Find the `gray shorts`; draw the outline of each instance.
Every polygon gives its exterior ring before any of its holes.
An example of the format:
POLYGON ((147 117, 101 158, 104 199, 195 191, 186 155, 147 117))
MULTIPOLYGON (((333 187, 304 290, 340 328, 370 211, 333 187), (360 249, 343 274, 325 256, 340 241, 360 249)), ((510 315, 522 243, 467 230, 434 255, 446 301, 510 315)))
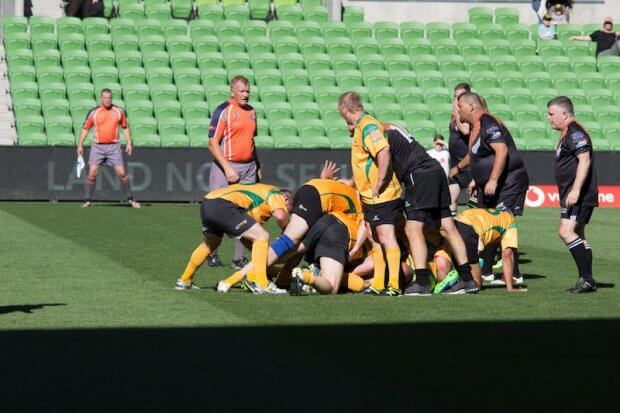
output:
MULTIPOLYGON (((247 163, 237 163, 229 161, 230 165, 236 170, 240 178, 239 183, 247 183, 251 184, 257 182, 257 165, 255 161, 247 163)), ((229 185, 223 170, 216 162, 212 162, 210 170, 209 185, 209 189, 213 190, 225 187, 229 185)))
POLYGON ((119 166, 124 166, 123 160, 121 143, 107 144, 103 144, 93 143, 90 148, 89 159, 89 165, 119 166))

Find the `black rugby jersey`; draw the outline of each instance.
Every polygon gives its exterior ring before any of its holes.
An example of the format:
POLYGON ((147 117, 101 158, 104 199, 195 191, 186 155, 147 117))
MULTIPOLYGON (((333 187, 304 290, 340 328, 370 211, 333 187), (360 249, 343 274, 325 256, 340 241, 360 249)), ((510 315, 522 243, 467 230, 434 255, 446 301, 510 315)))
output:
POLYGON ((597 178, 592 149, 592 143, 588 133, 585 130, 578 122, 573 121, 561 131, 561 137, 556 150, 555 163, 555 177, 559 192, 561 206, 565 207, 565 199, 572 186, 576 176, 577 167, 579 162, 577 156, 582 153, 589 152, 591 160, 589 173, 582 187, 578 204, 585 206, 598 206, 598 197, 597 178))
POLYGON ((392 167, 399 181, 404 182, 408 174, 415 172, 424 172, 442 168, 438 161, 430 157, 424 148, 405 130, 395 125, 390 125, 390 129, 386 130, 386 135, 390 148, 390 152, 392 167))
POLYGON ((470 167, 473 178, 479 188, 484 188, 490 178, 496 154, 490 144, 495 143, 504 143, 508 149, 508 154, 506 164, 498 180, 496 195, 503 194, 513 194, 527 191, 529 186, 529 178, 522 159, 519 155, 515 144, 508 130, 503 123, 488 113, 483 113, 479 119, 472 126, 472 133, 474 140, 470 148, 470 167))
MULTIPOLYGON (((469 150, 469 135, 462 134, 457 125, 455 120, 453 118, 450 123, 449 147, 450 161, 450 168, 452 168, 466 156, 469 150)), ((464 170, 469 169, 469 166, 465 167, 460 170, 464 170)))

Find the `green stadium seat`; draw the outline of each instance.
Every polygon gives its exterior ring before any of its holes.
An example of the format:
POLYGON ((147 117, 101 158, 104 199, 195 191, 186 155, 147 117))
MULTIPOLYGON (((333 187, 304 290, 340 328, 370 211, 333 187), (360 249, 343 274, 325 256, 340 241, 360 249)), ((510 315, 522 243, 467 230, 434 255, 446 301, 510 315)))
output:
POLYGON ((88 66, 72 66, 64 68, 63 73, 64 78, 65 82, 68 86, 75 83, 89 83, 91 79, 91 72, 88 66))
POLYGON ((496 104, 489 108, 489 109, 491 113, 496 116, 503 121, 512 121, 513 119, 513 114, 512 110, 509 105, 503 104, 496 104))
POLYGON ((524 75, 520 72, 501 72, 497 74, 498 83, 500 88, 506 89, 521 88, 525 87, 525 79, 524 75))
POLYGON ((585 104, 580 104, 578 105, 574 105, 574 109, 576 117, 581 121, 593 121, 597 120, 596 115, 592 106, 585 104))
POLYGON ((547 72, 549 72, 552 76, 558 73, 562 73, 571 72, 572 70, 570 62, 568 58, 564 56, 553 56, 544 58, 544 64, 547 72))
POLYGON ((437 60, 440 71, 445 74, 449 72, 456 71, 462 71, 466 70, 464 60, 461 56, 457 55, 446 55, 442 56, 438 56, 437 60))
POLYGON ((286 94, 286 88, 282 86, 267 86, 261 88, 260 93, 260 100, 265 103, 269 103, 270 104, 276 102, 286 102, 287 97, 286 94))
POLYGON ((560 24, 556 26, 557 38, 563 42, 567 41, 569 37, 574 36, 578 36, 582 34, 582 29, 581 25, 575 24, 570 24, 566 23, 564 24, 560 24))
POLYGON ((359 6, 348 5, 343 6, 343 21, 348 25, 356 23, 364 23, 364 9, 359 6))
MULTIPOLYGON (((177 147, 186 148, 190 145, 190 141, 188 136, 183 133, 176 133, 178 134, 165 135, 161 135, 161 141, 162 147, 177 147)), ((170 129, 175 131, 176 127, 167 123, 163 126, 166 130, 170 129)))
POLYGON ((298 103, 314 102, 314 89, 310 86, 298 86, 293 89, 287 89, 287 99, 293 106, 298 103))
POLYGON ((61 115, 59 116, 45 116, 45 129, 47 134, 50 138, 53 136, 62 135, 68 132, 70 133, 73 129, 73 125, 71 117, 67 115, 61 115))
POLYGON ((574 89, 560 89, 558 88, 563 94, 564 95, 568 97, 572 100, 573 104, 578 105, 586 104, 588 103, 586 95, 584 90, 576 88, 574 89))
POLYGON ((615 105, 604 105, 599 107, 598 106, 595 113, 595 117, 597 121, 603 125, 610 123, 618 122, 620 119, 620 108, 615 105))
POLYGON ((512 115, 513 120, 520 122, 535 121, 543 120, 541 118, 540 111, 537 105, 531 104, 517 104, 512 106, 512 115))
POLYGON ((46 120, 52 117, 59 116, 69 116, 70 112, 70 105, 68 99, 46 99, 41 101, 42 105, 42 111, 43 115, 46 120))
POLYGON ((398 24, 393 22, 385 21, 377 22, 374 25, 375 38, 379 41, 398 38, 398 24))
POLYGON ((604 75, 598 72, 594 72, 592 73, 580 73, 577 79, 580 88, 587 90, 588 89, 602 89, 608 87, 606 83, 604 75))
POLYGON ((283 37, 285 36, 273 40, 273 49, 276 55, 282 55, 292 53, 299 53, 299 45, 298 41, 295 37, 291 36, 283 37))
POLYGON ((197 11, 198 9, 198 17, 201 19, 207 20, 215 22, 223 20, 224 16, 223 9, 221 4, 204 4, 198 6, 197 11))
POLYGON ((291 70, 304 69, 304 64, 303 55, 296 53, 286 53, 288 54, 278 55, 278 66, 283 74, 291 70))
POLYGON ((549 88, 553 87, 553 83, 551 81, 551 76, 546 72, 530 72, 525 77, 525 82, 528 88, 532 90, 543 88, 549 88))
POLYGON ((453 112, 453 107, 451 103, 441 103, 439 104, 429 104, 428 107, 430 111, 431 115, 431 119, 437 124, 442 124, 449 125, 453 112))
POLYGON ((476 92, 480 95, 483 96, 487 103, 490 108, 497 104, 502 104, 506 103, 505 93, 502 89, 498 88, 481 88, 476 92))
POLYGON ((590 44, 579 41, 570 41, 565 44, 565 51, 566 55, 570 58, 579 57, 593 56, 593 55, 590 49, 590 44))
POLYGON ((411 86, 411 87, 401 89, 397 89, 397 99, 400 104, 404 107, 414 104, 419 104, 424 103, 424 94, 420 88, 411 86))
POLYGON ((588 133, 593 140, 604 139, 603 130, 602 126, 599 122, 595 121, 582 121, 581 123, 588 133))
POLYGON ((478 39, 478 32, 477 27, 473 24, 466 22, 458 22, 452 24, 451 28, 452 32, 452 37, 460 43, 460 42, 474 39, 478 39))
POLYGON ((265 102, 265 110, 268 121, 272 124, 280 123, 281 120, 292 119, 292 111, 290 103, 286 102, 265 102))
POLYGON ((449 89, 453 89, 457 85, 463 83, 471 84, 471 78, 468 72, 461 70, 463 71, 458 71, 446 72, 444 75, 444 80, 445 86, 449 89))
POLYGON ((17 125, 18 136, 20 136, 20 144, 22 144, 21 137, 26 135, 38 133, 43 133, 44 129, 44 121, 42 116, 34 115, 29 116, 25 116, 17 120, 17 125))
MULTIPOLYGON (((336 76, 334 71, 330 70, 325 70, 323 71, 318 71, 313 73, 310 77, 310 84, 315 88, 320 88, 330 86, 336 86, 336 76)), ((285 79, 285 85, 289 86, 288 83, 285 79)))
POLYGON ((185 19, 189 17, 193 9, 193 4, 192 0, 171 0, 171 5, 172 17, 181 19, 185 19))
POLYGON ((299 22, 303 20, 302 11, 301 7, 297 5, 283 5, 276 8, 276 13, 279 20, 286 21, 295 22, 299 22))
POLYGON ((319 108, 317 104, 313 102, 302 102, 292 104, 293 112, 293 118, 299 123, 306 123, 307 120, 320 119, 320 112, 319 108))
POLYGON ((127 106, 127 114, 129 118, 149 117, 153 116, 153 105, 150 100, 136 100, 130 102, 127 106))
POLYGON ((483 43, 481 40, 474 38, 471 39, 459 40, 458 45, 460 52, 460 56, 464 56, 485 55, 485 48, 483 43))
POLYGON ((495 22, 501 25, 506 25, 519 23, 519 12, 516 8, 501 7, 494 10, 495 18, 495 22))
POLYGON ((328 22, 328 12, 327 8, 322 5, 310 5, 308 6, 302 6, 302 16, 305 21, 312 21, 320 23, 328 22))
POLYGON ((338 72, 342 70, 354 70, 358 69, 358 60, 356 56, 352 54, 344 54, 340 55, 335 55, 330 57, 332 64, 332 69, 338 72))
POLYGON ((141 20, 145 18, 145 12, 144 7, 142 3, 137 3, 133 4, 127 4, 119 7, 119 11, 120 17, 129 19, 137 21, 141 20))
POLYGON ((341 89, 346 91, 358 86, 363 86, 363 78, 361 72, 357 70, 342 70, 337 75, 337 81, 338 85, 341 89))
POLYGON ((510 24, 504 25, 505 38, 511 42, 526 40, 530 40, 530 30, 528 26, 524 24, 520 23, 516 23, 514 24, 510 24))
POLYGON ((589 103, 590 104, 595 107, 613 105, 615 104, 613 95, 611 91, 607 89, 585 89, 586 96, 589 103))
POLYGON ((27 33, 28 29, 28 19, 24 17, 14 16, 3 16, 2 21, 2 32, 5 37, 9 36, 15 33, 27 33))
POLYGON ((376 71, 361 72, 364 80, 364 86, 370 89, 384 87, 389 87, 390 83, 389 75, 387 71, 381 70, 374 70, 376 71))
MULTIPOLYGON (((35 55, 39 52, 45 50, 58 48, 58 43, 55 34, 51 33, 42 33, 32 37, 31 45, 33 51, 35 55)), ((84 47, 84 41, 83 36, 79 35, 75 36, 81 36, 82 40, 80 45, 82 50, 84 47)))
POLYGON ((63 83, 64 81, 63 69, 58 66, 51 66, 45 67, 40 69, 37 73, 37 79, 40 87, 45 85, 49 83, 63 83))
POLYGON ((493 23, 493 10, 489 8, 485 7, 471 7, 468 11, 469 22, 478 25, 488 23, 493 23))
POLYGON ((250 11, 250 18, 258 20, 266 20, 268 15, 271 10, 271 4, 270 0, 248 0, 249 7, 250 11))
POLYGON ((379 50, 378 41, 373 38, 366 38, 357 40, 354 45, 351 46, 351 41, 345 38, 340 38, 338 39, 334 39, 334 43, 329 42, 328 51, 331 55, 338 53, 343 54, 352 52, 359 58, 364 55, 373 54, 379 54, 379 50))
POLYGON ((443 22, 430 22, 425 25, 426 38, 432 42, 439 40, 446 39, 450 39, 451 28, 450 24, 443 22))
POLYGON ((452 99, 451 91, 444 87, 433 87, 435 88, 423 89, 425 102, 429 105, 443 103, 451 103, 452 99))
POLYGON ((205 52, 201 53, 197 53, 197 57, 198 65, 201 71, 207 71, 211 69, 218 69, 224 67, 224 59, 222 54, 217 52, 205 52))
POLYGON ((374 33, 373 26, 371 23, 365 22, 357 22, 349 24, 345 22, 347 28, 348 34, 352 41, 356 42, 362 39, 372 38, 374 33))
POLYGON ((19 66, 13 66, 10 71, 9 74, 10 81, 15 83, 26 82, 35 82, 36 80, 34 67, 31 65, 21 65, 19 66))
POLYGON ((19 100, 26 99, 39 98, 39 88, 36 82, 12 82, 10 85, 11 89, 11 93, 14 101, 19 100))
POLYGON ((40 132, 19 132, 19 128, 18 130, 19 136, 19 140, 18 145, 23 146, 47 146, 47 139, 46 135, 40 132))
POLYGON ((279 137, 274 137, 274 148, 279 149, 300 149, 304 146, 300 137, 294 136, 289 136, 285 137, 281 136, 279 137))
POLYGON ((405 42, 408 42, 414 39, 420 39, 424 38, 425 34, 425 29, 424 24, 418 22, 414 22, 408 21, 410 22, 404 22, 400 24, 399 29, 400 38, 405 42))
POLYGON ((470 55, 472 56, 464 55, 465 64, 467 69, 470 73, 474 73, 480 71, 492 71, 493 69, 490 58, 485 55, 470 55))
POLYGON ((326 38, 333 37, 340 37, 335 33, 340 33, 339 30, 342 30, 342 36, 348 36, 343 22, 327 22, 320 24, 314 21, 302 21, 295 25, 294 31, 296 36, 300 41, 306 38, 313 37, 322 37, 326 38))
POLYGON ((299 40, 301 53, 305 56, 308 55, 320 53, 326 53, 326 47, 324 39, 321 37, 307 37, 299 40))
POLYGON ((273 51, 271 42, 268 37, 262 36, 257 36, 246 41, 246 48, 249 54, 252 56, 256 54, 267 53, 272 53, 273 51))
POLYGON ((363 74, 372 71, 381 70, 385 70, 385 59, 381 55, 377 54, 367 54, 359 56, 358 61, 358 65, 359 69, 363 74))
MULTIPOLYGON (((162 146, 165 146, 165 140, 172 136, 185 134, 185 122, 179 117, 168 117, 158 121, 157 126, 158 131, 160 136, 165 137, 162 141, 162 146)), ((188 143, 184 146, 188 146, 189 142, 188 143)))
POLYGON ((423 55, 429 55, 433 54, 433 49, 429 40, 427 39, 412 39, 406 43, 407 51, 409 56, 413 59, 423 55))
POLYGON ((397 72, 399 73, 405 71, 412 71, 411 60, 405 53, 401 55, 392 55, 385 63, 385 69, 391 74, 397 72))
POLYGON ((341 89, 336 86, 331 87, 327 87, 316 90, 315 95, 315 100, 323 112, 327 108, 335 110, 337 109, 337 102, 339 97, 341 93, 341 89))
POLYGON ((383 109, 383 105, 389 104, 396 103, 397 99, 397 95, 395 89, 391 87, 387 86, 377 87, 369 89, 370 101, 373 105, 383 109))
POLYGON ((443 87, 444 83, 444 79, 442 73, 438 71, 425 71, 423 72, 417 72, 418 84, 422 89, 426 89, 439 87, 443 87))
POLYGON ((203 36, 214 36, 216 35, 214 23, 212 21, 196 19, 189 22, 189 31, 192 39, 196 39, 203 36))
POLYGON ((153 19, 163 21, 168 20, 172 18, 171 13, 171 8, 168 2, 159 3, 153 2, 154 1, 145 2, 145 8, 144 13, 147 19, 153 19))
POLYGON ((452 39, 437 39, 431 41, 433 52, 436 56, 457 55, 459 54, 459 49, 456 41, 452 39))
POLYGON ((293 23, 289 21, 277 20, 272 20, 267 25, 268 29, 268 33, 271 40, 275 42, 282 38, 295 37, 295 29, 293 23))
MULTIPOLYGON (((268 86, 282 85, 283 81, 281 73, 278 69, 260 69, 255 71, 255 79, 256 83, 259 87, 268 86)), ((203 83, 205 83, 205 79, 203 76, 203 83)))
MULTIPOLYGON (((326 70, 332 70, 332 64, 329 55, 322 53, 318 53, 305 56, 305 66, 310 73, 317 71, 326 70)), ((357 66, 357 61, 355 61, 355 66, 357 66)))
POLYGON ((174 100, 175 101, 160 101, 154 104, 154 113, 157 120, 160 121, 166 120, 172 118, 179 118, 181 115, 181 106, 178 101, 174 100))
POLYGON ((517 59, 513 56, 506 55, 502 56, 495 56, 491 63, 492 66, 496 73, 507 71, 519 71, 518 66, 517 59))
POLYGON ((326 132, 324 122, 319 119, 309 119, 298 125, 300 126, 298 128, 299 136, 303 139, 310 139, 314 137, 320 137, 325 136, 326 132))
POLYGON ((492 23, 487 23, 485 24, 479 24, 478 26, 479 38, 485 42, 490 41, 501 40, 505 40, 504 29, 501 25, 492 23))
POLYGON ((492 58, 500 56, 510 56, 512 53, 511 43, 506 40, 502 39, 496 39, 492 40, 488 40, 484 42, 484 45, 486 54, 492 58))
POLYGON ((316 136, 311 139, 302 139, 302 148, 307 149, 329 149, 331 146, 331 142, 330 138, 323 136, 316 136))
POLYGON ((43 68, 52 66, 56 67, 61 65, 60 53, 55 49, 51 49, 49 50, 44 50, 39 52, 34 55, 34 61, 35 67, 37 71, 43 68))
POLYGON ((157 84, 155 85, 149 85, 151 99, 155 105, 161 101, 172 100, 172 101, 177 100, 177 90, 175 85, 169 84, 157 84))
POLYGON ((546 72, 544 62, 542 58, 538 56, 521 56, 517 58, 518 67, 521 72, 525 74, 530 73, 535 73, 546 72))
POLYGON ((250 10, 249 5, 244 3, 245 4, 239 4, 227 5, 223 7, 224 15, 225 20, 233 20, 241 22, 247 22, 250 18, 250 10))
POLYGON ((570 89, 574 89, 579 88, 579 83, 577 79, 577 75, 572 72, 566 72, 564 73, 554 73, 551 79, 553 83, 555 88, 559 90, 570 89))
POLYGON ((407 125, 412 125, 419 121, 430 120, 431 114, 429 106, 423 103, 411 103, 404 106, 402 110, 404 115, 403 117, 407 125))
POLYGON ((404 43, 401 39, 397 38, 391 38, 389 39, 385 39, 379 42, 379 47, 381 55, 385 57, 388 61, 393 55, 402 55, 406 53, 406 48, 404 43))
POLYGON ((82 34, 82 20, 78 18, 74 17, 61 17, 56 20, 56 32, 58 36, 70 33, 77 33, 82 34))
POLYGON ((132 142, 134 146, 139 147, 160 147, 162 143, 159 135, 155 134, 144 134, 140 133, 132 137, 132 142))
POLYGON ((420 55, 415 57, 412 62, 413 69, 417 73, 431 71, 437 71, 439 68, 437 58, 433 55, 420 55))
POLYGON ((560 41, 556 40, 543 40, 538 42, 538 54, 544 58, 560 56, 564 56, 564 47, 560 41))
POLYGON ((161 26, 161 30, 167 41, 170 37, 179 36, 188 36, 188 25, 186 21, 178 19, 171 19, 169 20, 165 20, 160 22, 161 26))
POLYGON ((495 88, 498 86, 498 82, 497 75, 492 71, 475 71, 471 73, 471 81, 472 85, 476 90, 488 88, 495 88))
POLYGON ((205 94, 204 89, 202 85, 196 84, 182 84, 178 86, 178 92, 177 90, 179 100, 183 108, 187 104, 198 102, 205 102, 205 94))
POLYGON ((598 70, 604 74, 611 73, 620 73, 620 56, 599 56, 597 59, 598 70))
MULTIPOLYGON (((274 141, 272 137, 267 135, 258 135, 254 137, 254 142, 257 148, 268 149, 273 149, 274 145, 274 141)), ((190 147, 191 145, 191 139, 190 141, 190 147)))
POLYGON ((18 50, 11 53, 6 56, 6 58, 9 69, 16 66, 33 65, 33 54, 32 50, 28 49, 21 49, 23 50, 18 50))
POLYGON ((280 119, 276 124, 270 124, 270 135, 277 139, 277 138, 281 138, 293 136, 297 136, 298 130, 296 121, 292 119, 280 119))
POLYGON ((504 91, 506 96, 506 101, 510 106, 514 107, 515 105, 528 104, 533 103, 532 93, 529 89, 525 88, 516 87, 516 88, 505 89, 504 91))
POLYGON ((554 88, 542 88, 538 89, 531 89, 532 95, 533 103, 537 105, 541 110, 546 111, 547 103, 554 98, 558 96, 558 91, 554 88))
MULTIPOLYGON (((119 18, 114 19, 110 20, 109 31, 113 37, 127 35, 137 35, 138 33, 135 22, 131 19, 119 18)), ((105 32, 93 31, 92 33, 88 33, 85 31, 84 35, 88 38, 94 35, 108 34, 105 32)), ((159 26, 157 26, 157 30, 155 34, 159 34, 159 26)), ((141 24, 148 24, 148 21, 142 21, 141 24)), ((88 19, 84 19, 84 22, 91 20, 90 18, 88 19)), ((146 34, 140 33, 141 36, 146 34)))
POLYGON ((570 62, 573 72, 577 73, 578 75, 588 73, 592 73, 597 72, 597 63, 595 58, 591 56, 582 56, 580 57, 576 57, 570 58, 570 62))

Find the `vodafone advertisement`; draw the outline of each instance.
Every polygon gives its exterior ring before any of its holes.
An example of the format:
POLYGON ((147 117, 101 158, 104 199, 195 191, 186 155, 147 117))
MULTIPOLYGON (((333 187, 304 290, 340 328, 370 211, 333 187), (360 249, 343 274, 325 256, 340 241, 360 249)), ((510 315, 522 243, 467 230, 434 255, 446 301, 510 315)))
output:
MULTIPOLYGON (((528 207, 559 207, 559 193, 556 185, 531 185, 528 190, 525 205, 528 207)), ((603 185, 598 187, 599 195, 599 207, 607 208, 614 207, 620 207, 620 186, 616 185, 610 186, 605 186, 603 185)))

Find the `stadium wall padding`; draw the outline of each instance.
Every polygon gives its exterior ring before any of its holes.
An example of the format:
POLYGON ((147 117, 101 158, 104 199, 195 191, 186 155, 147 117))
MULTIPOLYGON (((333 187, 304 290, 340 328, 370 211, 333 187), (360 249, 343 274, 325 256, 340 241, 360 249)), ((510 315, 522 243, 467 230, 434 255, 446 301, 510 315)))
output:
MULTIPOLYGON (((60 201, 81 200, 84 196, 84 183, 87 173, 88 165, 78 179, 76 175, 76 159, 75 148, 65 147, 0 147, 0 200, 43 200, 60 201)), ((208 183, 211 155, 207 149, 166 148, 143 148, 137 147, 131 157, 126 157, 126 164, 136 198, 142 201, 158 201, 189 202, 198 201, 209 190, 208 183)), ((346 150, 278 150, 258 149, 262 165, 264 182, 294 190, 306 181, 318 176, 325 160, 335 161, 341 168, 341 176, 350 177, 350 152, 346 150)), ((532 185, 554 185, 554 152, 522 152, 532 185)), ((620 152, 595 153, 596 166, 600 185, 620 185, 620 152)), ((123 198, 119 182, 111 168, 101 167, 93 200, 117 201, 123 198)), ((87 161, 88 148, 84 153, 87 161)))

